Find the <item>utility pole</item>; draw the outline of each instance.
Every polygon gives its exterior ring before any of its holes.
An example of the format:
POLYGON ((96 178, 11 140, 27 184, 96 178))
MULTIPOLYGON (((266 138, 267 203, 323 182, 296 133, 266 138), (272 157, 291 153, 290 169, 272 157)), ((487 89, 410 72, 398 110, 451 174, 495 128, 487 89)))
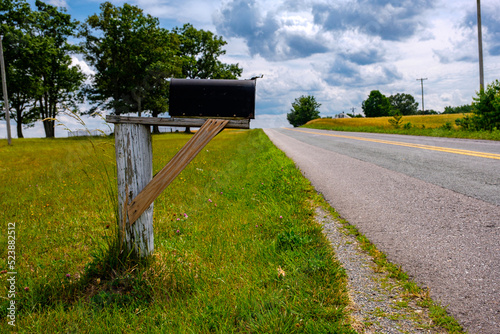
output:
POLYGON ((479 60, 480 82, 480 91, 481 93, 484 89, 484 79, 483 58, 482 37, 481 12, 480 1, 480 0, 477 0, 477 18, 478 34, 478 38, 479 60))
POLYGON ((7 92, 6 77, 5 65, 4 61, 3 52, 3 47, 2 42, 3 36, 0 36, 0 64, 1 68, 2 86, 4 98, 4 103, 5 113, 7 132, 8 145, 12 145, 11 135, 10 120, 10 110, 7 92))
POLYGON ((421 81, 422 97, 422 114, 425 114, 424 101, 424 93, 423 82, 424 80, 428 80, 428 78, 419 78, 421 79, 417 79, 417 81, 421 81))

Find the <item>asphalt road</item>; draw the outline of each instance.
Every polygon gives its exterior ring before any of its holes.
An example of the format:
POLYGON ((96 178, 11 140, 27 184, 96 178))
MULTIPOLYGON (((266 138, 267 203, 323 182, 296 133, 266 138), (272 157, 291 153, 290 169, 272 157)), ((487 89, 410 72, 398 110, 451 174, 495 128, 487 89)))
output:
POLYGON ((293 160, 315 187, 342 216, 355 226, 383 251, 391 262, 398 264, 421 286, 430 288, 432 297, 448 307, 448 311, 471 333, 500 333, 500 142, 360 133, 337 132, 308 129, 274 129, 265 131, 272 141, 293 160))

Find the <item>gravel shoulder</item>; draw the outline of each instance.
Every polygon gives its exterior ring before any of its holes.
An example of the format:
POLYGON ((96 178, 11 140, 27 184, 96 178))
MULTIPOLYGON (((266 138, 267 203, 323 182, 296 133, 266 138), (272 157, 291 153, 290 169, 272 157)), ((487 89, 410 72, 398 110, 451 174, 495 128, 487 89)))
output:
POLYGON ((429 310, 418 305, 418 299, 410 298, 404 295, 404 290, 396 279, 390 278, 388 273, 380 271, 370 255, 361 248, 355 236, 349 234, 341 223, 329 213, 318 207, 316 211, 316 219, 323 227, 323 231, 335 252, 337 259, 346 271, 348 278, 348 286, 351 303, 351 314, 353 318, 353 327, 360 333, 385 333, 389 334, 404 333, 447 333, 447 331, 435 326, 429 316, 429 310))

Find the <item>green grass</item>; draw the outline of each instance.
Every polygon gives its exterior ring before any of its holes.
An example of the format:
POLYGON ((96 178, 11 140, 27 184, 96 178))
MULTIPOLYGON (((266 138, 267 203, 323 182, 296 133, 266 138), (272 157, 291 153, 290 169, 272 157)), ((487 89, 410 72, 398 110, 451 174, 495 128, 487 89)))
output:
POLYGON ((340 131, 386 133, 410 135, 459 138, 495 140, 500 140, 500 130, 492 131, 465 131, 456 126, 455 120, 465 116, 461 114, 441 114, 439 115, 426 115, 404 116, 401 121, 401 127, 397 129, 389 123, 390 117, 360 118, 328 119, 325 118, 313 120, 304 125, 303 127, 309 128, 340 131))
MULTIPOLYGON (((148 333, 261 332, 352 333, 347 312, 346 277, 314 218, 314 207, 320 198, 294 164, 268 140, 261 130, 247 131, 225 131, 215 138, 156 201, 154 219, 155 253, 148 263, 125 264, 103 272, 107 259, 106 249, 116 236, 114 151, 112 139, 79 140, 75 139, 34 139, 14 140, 12 148, 0 142, 0 193, 1 199, 0 270, 6 269, 7 222, 16 222, 17 332, 148 333)), ((182 133, 153 136, 154 173, 158 172, 190 137, 182 133)), ((0 326, 7 329, 6 309, 8 301, 3 297, 0 301, 0 326)), ((5 282, 7 273, 2 273, 0 279, 5 282)))

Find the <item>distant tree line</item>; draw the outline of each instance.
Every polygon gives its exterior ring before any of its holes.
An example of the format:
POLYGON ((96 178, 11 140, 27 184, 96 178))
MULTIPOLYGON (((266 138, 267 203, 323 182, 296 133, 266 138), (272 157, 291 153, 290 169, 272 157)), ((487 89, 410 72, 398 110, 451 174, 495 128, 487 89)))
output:
POLYGON ((416 102, 413 96, 409 94, 400 93, 387 97, 378 90, 372 90, 367 99, 362 102, 362 109, 366 117, 378 117, 398 115, 414 115, 418 114, 418 102, 416 102))
POLYGON ((445 107, 444 110, 443 114, 461 114, 461 113, 465 114, 472 113, 473 111, 472 104, 468 104, 470 105, 464 105, 455 107, 449 106, 445 107))
MULTIPOLYGON (((482 130, 495 131, 500 129, 500 81, 496 80, 481 91, 473 99, 472 104, 455 107, 449 106, 445 107, 444 114, 453 114, 462 113, 467 115, 462 118, 456 120, 456 124, 463 129, 477 131, 482 130)), ((366 117, 399 116, 407 115, 428 114, 439 114, 433 110, 418 111, 418 104, 410 94, 398 94, 387 97, 377 90, 373 90, 368 97, 362 104, 363 111, 366 117)))
POLYGON ((158 19, 144 13, 139 7, 126 4, 120 7, 107 2, 101 4, 99 13, 89 17, 82 23, 71 19, 64 9, 55 7, 37 0, 34 11, 25 0, 0 0, 0 33, 3 39, 11 117, 17 122, 17 135, 23 139, 22 126, 33 126, 37 120, 43 120, 46 137, 54 137, 55 118, 64 107, 80 114, 77 106, 86 99, 93 106, 86 114, 93 114, 99 110, 108 110, 115 114, 136 113, 140 116, 146 113, 156 116, 168 110, 168 96, 169 78, 192 78, 237 79, 243 71, 239 64, 223 64, 218 58, 226 52, 223 48, 227 43, 220 37, 209 31, 199 30, 189 24, 169 30, 160 27, 158 19), (96 73, 86 78, 79 66, 73 65, 70 57, 75 54, 80 54, 96 73), (74 45, 75 39, 82 42, 74 45))

